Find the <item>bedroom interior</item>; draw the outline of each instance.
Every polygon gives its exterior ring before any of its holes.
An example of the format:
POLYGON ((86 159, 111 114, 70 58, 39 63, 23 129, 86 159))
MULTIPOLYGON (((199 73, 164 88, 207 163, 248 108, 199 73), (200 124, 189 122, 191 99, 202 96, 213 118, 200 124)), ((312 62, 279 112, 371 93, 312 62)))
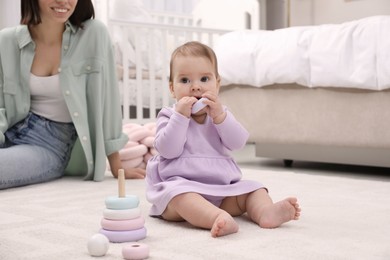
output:
MULTIPOLYGON (((238 234, 216 239, 211 238, 208 231, 195 229, 184 223, 166 223, 148 216, 150 205, 145 198, 144 180, 130 180, 126 182, 127 194, 135 194, 141 198, 140 206, 146 221, 147 236, 141 242, 150 246, 150 259, 276 259, 390 259, 388 240, 390 233, 390 175, 390 109, 388 101, 390 97, 390 41, 386 33, 390 28, 390 6, 387 0, 267 0, 249 1, 223 0, 222 2, 240 6, 240 23, 227 26, 223 16, 215 27, 210 17, 217 17, 215 9, 206 10, 208 0, 179 1, 95 0, 97 18, 103 20, 111 31, 117 58, 118 81, 122 98, 123 122, 142 124, 153 122, 161 107, 172 104, 167 82, 169 54, 177 45, 189 40, 199 40, 215 48, 219 61, 223 83, 220 94, 221 99, 251 133, 246 148, 232 153, 242 170, 243 178, 258 180, 266 185, 275 200, 291 195, 298 196, 302 210, 301 219, 272 230, 260 229, 244 217, 236 218, 241 228, 238 234), (131 20, 126 10, 125 5, 133 6, 131 20), (192 10, 201 2, 206 4, 194 14, 192 10), (123 4, 114 9, 114 2, 123 4)), ((108 171, 103 182, 86 182, 80 177, 68 176, 53 182, 0 191, 0 259, 73 259, 95 259, 88 254, 87 245, 89 237, 98 232, 104 204, 104 198, 116 192, 116 181, 108 171)), ((0 3, 0 29, 18 22, 18 8, 13 0, 6 0, 0 3)), ((122 259, 121 250, 125 243, 110 243, 108 253, 98 259, 122 259)))

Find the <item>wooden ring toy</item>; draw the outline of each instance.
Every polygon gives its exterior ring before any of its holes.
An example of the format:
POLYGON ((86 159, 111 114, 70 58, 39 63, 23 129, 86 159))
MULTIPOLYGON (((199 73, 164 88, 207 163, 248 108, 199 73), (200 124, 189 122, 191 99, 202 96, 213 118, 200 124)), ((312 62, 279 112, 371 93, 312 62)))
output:
POLYGON ((150 253, 149 246, 143 243, 133 243, 131 244, 125 245, 122 249, 122 255, 124 259, 128 260, 132 260, 147 259, 149 256, 149 251, 150 253))
POLYGON ((105 199, 105 204, 107 209, 120 210, 126 209, 130 209, 138 207, 139 203, 139 197, 135 195, 127 195, 124 197, 110 196, 105 199))
POLYGON ((126 220, 111 220, 103 218, 101 221, 101 227, 106 230, 115 231, 127 231, 139 229, 143 227, 145 223, 145 219, 141 216, 139 217, 134 219, 126 220))
POLYGON ((132 242, 144 239, 146 236, 147 231, 145 227, 142 227, 142 228, 134 230, 128 231, 112 231, 103 229, 103 228, 99 230, 99 234, 100 233, 104 235, 108 238, 110 242, 117 243, 128 242, 132 242))
POLYGON ((116 210, 108 209, 107 208, 103 210, 103 216, 105 219, 114 220, 126 220, 138 218, 140 215, 141 217, 141 209, 138 207, 136 207, 136 208, 120 210, 116 210))

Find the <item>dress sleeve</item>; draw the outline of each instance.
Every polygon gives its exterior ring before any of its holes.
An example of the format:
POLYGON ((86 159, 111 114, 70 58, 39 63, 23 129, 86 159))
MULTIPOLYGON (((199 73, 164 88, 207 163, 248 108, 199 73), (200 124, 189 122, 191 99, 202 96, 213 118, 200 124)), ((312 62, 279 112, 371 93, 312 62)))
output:
POLYGON ((227 116, 223 122, 215 125, 218 132, 224 145, 231 151, 236 150, 243 148, 246 143, 248 139, 249 135, 248 131, 237 121, 232 113, 226 109, 227 116))
POLYGON ((157 129, 155 141, 154 146, 161 156, 167 159, 172 159, 178 157, 182 154, 187 139, 186 137, 190 119, 178 113, 173 110, 169 110, 165 108, 159 112, 157 120, 157 129))

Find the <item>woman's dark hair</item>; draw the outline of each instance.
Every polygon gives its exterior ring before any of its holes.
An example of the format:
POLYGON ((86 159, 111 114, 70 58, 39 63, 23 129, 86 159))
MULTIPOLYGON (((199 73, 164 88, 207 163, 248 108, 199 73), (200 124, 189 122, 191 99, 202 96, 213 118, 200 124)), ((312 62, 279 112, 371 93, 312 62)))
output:
MULTIPOLYGON (((40 11, 39 6, 38 0, 21 0, 21 24, 30 25, 36 25, 41 23, 40 11)), ((95 17, 94 7, 91 0, 78 0, 77 4, 73 13, 70 17, 69 20, 72 24, 78 27, 82 27, 82 23, 87 20, 95 17)))

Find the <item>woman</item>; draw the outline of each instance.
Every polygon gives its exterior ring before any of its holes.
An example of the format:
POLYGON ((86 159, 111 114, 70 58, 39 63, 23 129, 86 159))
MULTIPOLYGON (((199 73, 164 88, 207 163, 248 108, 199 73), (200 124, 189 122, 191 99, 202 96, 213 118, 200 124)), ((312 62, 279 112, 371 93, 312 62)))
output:
MULTIPOLYGON (((0 189, 43 182, 62 177, 70 159, 73 147, 78 135, 83 152, 80 156, 86 160, 86 166, 84 172, 76 167, 79 173, 85 174, 85 178, 97 181, 103 180, 106 167, 106 155, 115 178, 121 163, 118 152, 128 140, 122 132, 121 115, 111 42, 105 26, 94 18, 94 9, 91 0, 21 0, 21 25, 14 28, 6 28, 0 32, 0 189)), ((141 169, 125 169, 126 178, 143 178, 145 172, 141 169)))

